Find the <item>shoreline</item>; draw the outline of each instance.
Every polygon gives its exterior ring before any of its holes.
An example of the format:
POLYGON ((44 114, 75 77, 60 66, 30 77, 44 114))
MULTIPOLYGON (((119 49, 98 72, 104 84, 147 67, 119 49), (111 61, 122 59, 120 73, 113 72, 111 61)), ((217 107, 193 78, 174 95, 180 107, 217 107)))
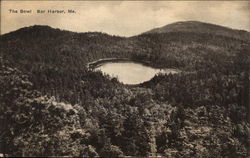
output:
POLYGON ((177 68, 167 67, 160 66, 156 66, 149 61, 145 61, 139 60, 128 58, 101 58, 103 59, 99 59, 91 62, 88 62, 86 66, 88 70, 89 69, 92 70, 103 65, 104 64, 110 62, 131 62, 143 64, 143 65, 158 69, 172 69, 176 71, 181 71, 177 68))

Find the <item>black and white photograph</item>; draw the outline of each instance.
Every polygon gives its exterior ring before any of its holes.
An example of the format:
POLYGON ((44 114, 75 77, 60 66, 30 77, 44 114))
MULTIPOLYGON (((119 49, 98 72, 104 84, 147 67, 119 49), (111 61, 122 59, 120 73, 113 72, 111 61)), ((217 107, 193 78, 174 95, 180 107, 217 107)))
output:
POLYGON ((238 158, 250 158, 250 24, 250 1, 176 1, 172 0, 146 1, 95 1, 73 0, 1 0, 0 39, 0 157, 73 157, 96 158, 238 158))

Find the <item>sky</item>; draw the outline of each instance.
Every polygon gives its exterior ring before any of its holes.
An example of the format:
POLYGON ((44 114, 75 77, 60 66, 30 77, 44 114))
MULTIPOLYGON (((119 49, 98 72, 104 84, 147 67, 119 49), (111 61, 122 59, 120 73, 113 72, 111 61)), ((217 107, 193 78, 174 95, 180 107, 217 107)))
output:
POLYGON ((18 29, 24 27, 35 25, 48 25, 54 28, 59 28, 64 30, 68 30, 76 32, 84 32, 93 31, 104 32, 112 35, 127 36, 133 36, 157 27, 161 27, 179 21, 198 21, 216 24, 232 28, 250 31, 250 2, 246 1, 40 1, 17 1, 1 1, 1 35, 18 29), (65 10, 65 13, 47 13, 47 10, 65 10), (27 10, 32 10, 32 13, 20 13, 20 9, 27 10), (37 10, 45 10, 46 12, 38 15, 37 10), (18 10, 18 13, 9 12, 9 9, 18 10), (68 9, 76 11, 74 13, 68 13, 68 9))

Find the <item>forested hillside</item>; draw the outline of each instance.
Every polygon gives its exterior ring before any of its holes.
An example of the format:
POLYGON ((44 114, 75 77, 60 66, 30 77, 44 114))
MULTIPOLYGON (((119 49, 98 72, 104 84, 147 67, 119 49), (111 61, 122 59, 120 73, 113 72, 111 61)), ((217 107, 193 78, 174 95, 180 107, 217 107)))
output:
POLYGON ((114 36, 95 32, 77 33, 55 29, 45 26, 34 26, 21 29, 1 36, 0 71, 0 103, 1 141, 0 152, 9 156, 78 156, 93 157, 98 156, 107 158, 129 156, 159 156, 172 158, 187 157, 217 157, 237 157, 241 158, 249 156, 248 150, 250 126, 248 121, 249 111, 249 100, 250 82, 249 78, 250 50, 250 43, 245 37, 248 33, 238 37, 209 32, 179 30, 160 33, 148 33, 127 38, 114 36), (148 82, 132 86, 122 84, 116 79, 98 72, 93 72, 86 67, 87 63, 103 58, 126 58, 143 62, 155 67, 181 69, 182 73, 166 75, 158 75, 148 82))

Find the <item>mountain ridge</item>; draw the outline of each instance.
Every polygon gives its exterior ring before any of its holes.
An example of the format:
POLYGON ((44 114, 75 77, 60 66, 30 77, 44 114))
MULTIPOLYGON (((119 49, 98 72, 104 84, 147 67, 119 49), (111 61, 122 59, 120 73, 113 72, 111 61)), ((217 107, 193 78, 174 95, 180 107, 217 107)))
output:
POLYGON ((186 32, 207 33, 213 33, 217 35, 222 35, 239 39, 240 38, 239 36, 243 37, 245 39, 250 38, 250 32, 245 30, 237 29, 235 29, 228 27, 215 24, 202 22, 198 21, 180 21, 168 24, 161 27, 157 27, 141 33, 137 35, 126 37, 119 35, 113 35, 103 32, 96 31, 80 32, 76 32, 52 27, 47 25, 34 25, 21 28, 1 35, 2 36, 4 36, 18 32, 25 32, 37 30, 49 31, 50 30, 65 32, 75 34, 100 34, 112 36, 112 37, 129 38, 137 36, 144 34, 158 33, 177 32, 186 32), (230 35, 230 33, 232 34, 234 35, 230 35))
POLYGON ((215 24, 207 23, 196 21, 179 21, 181 22, 177 22, 165 25, 164 26, 152 29, 141 34, 159 33, 176 32, 184 31, 182 32, 187 32, 206 33, 210 33, 218 35, 226 36, 236 38, 238 39, 243 38, 247 40, 249 40, 250 38, 250 32, 243 30, 234 29, 227 27, 215 24))
MULTIPOLYGON (((113 36, 105 33, 95 32, 91 32, 79 33, 57 29, 47 26, 36 25, 29 27, 25 27, 9 33, 0 36, 1 45, 4 45, 1 50, 0 54, 16 64, 19 62, 27 64, 27 69, 30 63, 37 64, 48 63, 53 66, 58 66, 62 68, 65 64, 71 67, 82 67, 88 62, 94 61, 103 58, 133 58, 146 61, 150 60, 153 65, 150 66, 161 67, 183 65, 185 58, 181 56, 187 55, 187 52, 194 52, 192 49, 198 50, 195 48, 199 46, 199 52, 203 51, 208 52, 216 51, 217 52, 232 52, 232 49, 237 49, 243 44, 249 45, 249 39, 242 36, 233 37, 233 35, 223 36, 223 35, 204 32, 201 33, 196 31, 191 32, 185 31, 173 31, 161 33, 145 33, 140 35, 129 37, 113 36), (174 57, 170 62, 170 56, 174 57)), ((191 22, 192 27, 198 23, 196 22, 191 22)), ((186 28, 186 21, 182 27, 186 28)), ((217 26, 216 27, 224 29, 223 27, 217 26)), ((246 34, 247 37, 250 34, 246 34)), ((200 26, 200 21, 198 24, 200 26)))

